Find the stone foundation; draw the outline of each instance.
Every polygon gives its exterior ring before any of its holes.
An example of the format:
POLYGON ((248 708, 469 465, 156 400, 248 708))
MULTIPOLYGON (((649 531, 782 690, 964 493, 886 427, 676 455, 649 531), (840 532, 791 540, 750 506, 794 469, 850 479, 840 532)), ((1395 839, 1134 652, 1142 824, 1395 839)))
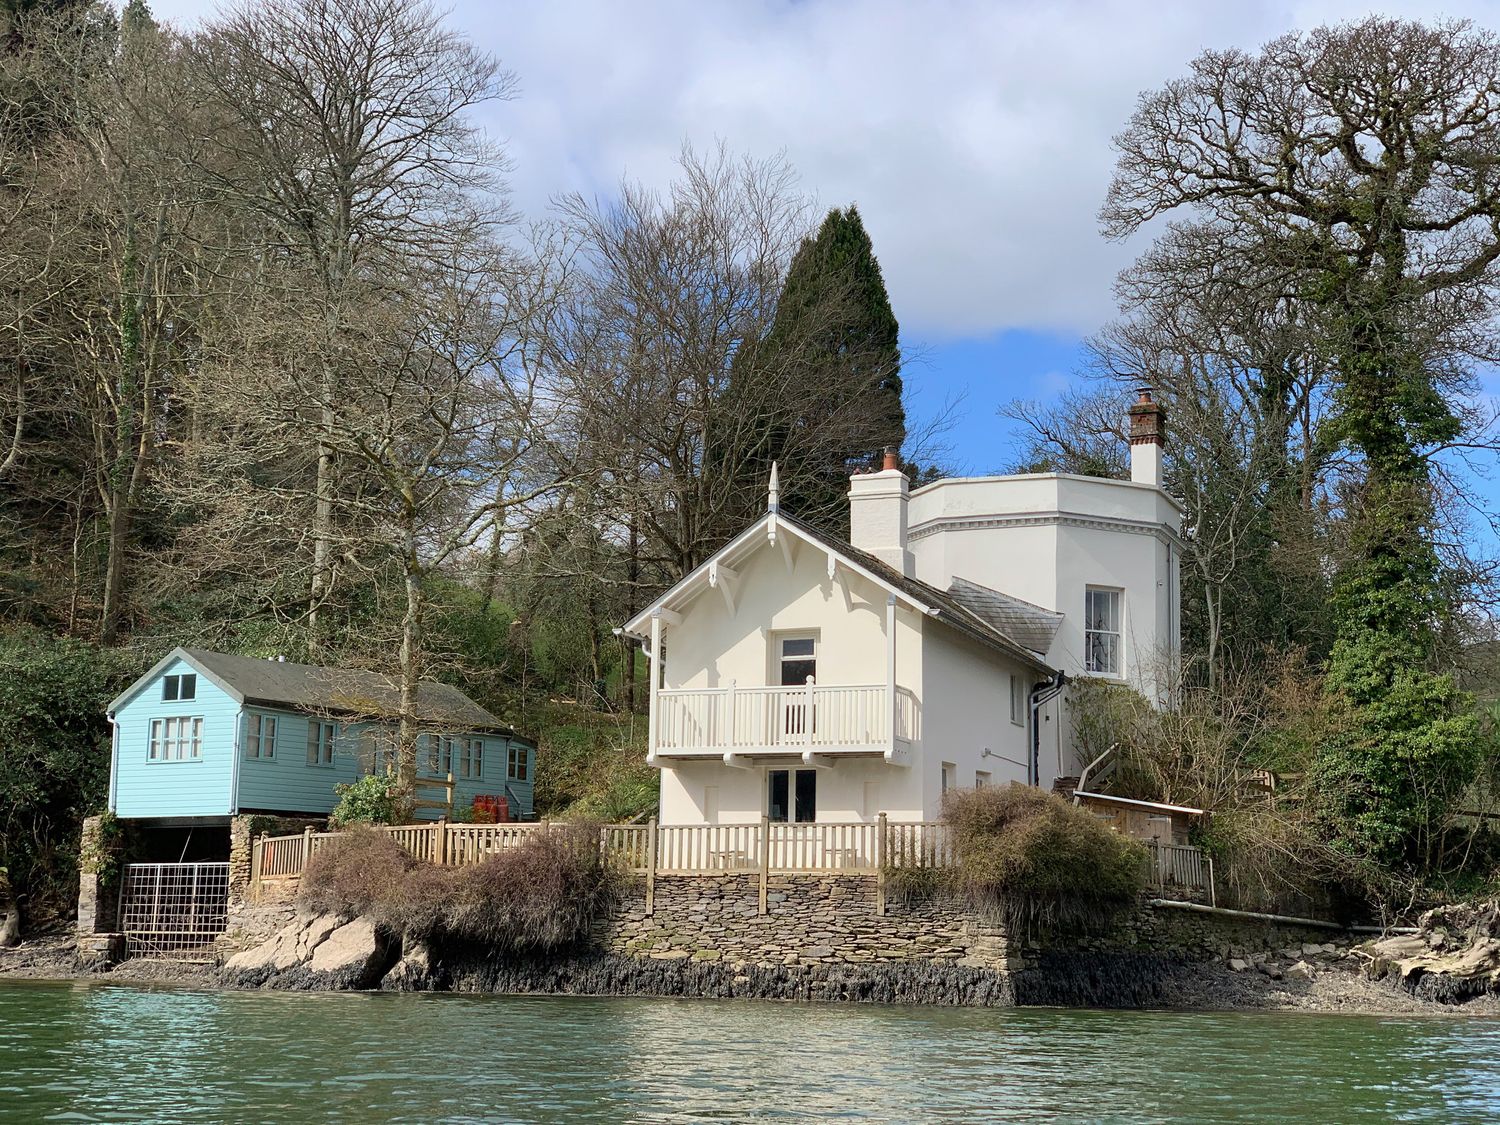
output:
POLYGON ((634 888, 600 942, 606 952, 658 961, 687 960, 745 965, 850 964, 925 962, 1004 971, 1011 967, 1011 955, 1003 929, 978 922, 958 906, 935 900, 914 905, 888 903, 884 916, 878 913, 878 886, 875 876, 823 874, 769 876, 767 883, 767 914, 759 914, 759 875, 753 873, 700 876, 658 876, 655 881, 652 913, 647 915, 641 886, 634 888))

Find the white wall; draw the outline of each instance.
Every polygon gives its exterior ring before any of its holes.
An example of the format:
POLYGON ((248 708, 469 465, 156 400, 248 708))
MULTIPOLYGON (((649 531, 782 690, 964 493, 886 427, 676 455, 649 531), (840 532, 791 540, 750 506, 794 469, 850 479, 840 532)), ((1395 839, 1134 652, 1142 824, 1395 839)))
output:
MULTIPOLYGON (((683 624, 663 627, 665 688, 706 688, 770 686, 778 681, 774 645, 779 633, 812 631, 817 634, 818 683, 829 685, 885 685, 887 676, 886 591, 845 567, 848 598, 842 583, 828 577, 826 552, 798 541, 790 574, 779 547, 764 546, 732 564, 739 574, 733 615, 718 589, 706 589, 681 611, 683 624)), ((796 754, 756 765, 748 769, 729 767, 717 760, 662 763, 660 819, 663 824, 703 823, 707 789, 713 789, 719 823, 758 822, 764 810, 768 768, 802 768, 796 754)), ((877 785, 879 811, 904 819, 920 819, 923 809, 920 768, 887 764, 878 758, 841 758, 833 768, 820 770, 817 784, 819 820, 844 821, 864 819, 866 781, 877 785)), ((913 611, 899 604, 896 613, 896 684, 917 696, 919 714, 925 715, 922 651, 924 621, 913 611)))
POLYGON ((1173 665, 1180 650, 1176 537, 1180 529, 1180 511, 1162 490, 1138 483, 1050 474, 940 481, 913 492, 909 508, 917 577, 941 589, 960 576, 1064 614, 1064 619, 1046 659, 1072 677, 1084 675, 1084 598, 1090 584, 1124 590, 1123 679, 1157 700, 1165 696, 1160 670, 1173 665))

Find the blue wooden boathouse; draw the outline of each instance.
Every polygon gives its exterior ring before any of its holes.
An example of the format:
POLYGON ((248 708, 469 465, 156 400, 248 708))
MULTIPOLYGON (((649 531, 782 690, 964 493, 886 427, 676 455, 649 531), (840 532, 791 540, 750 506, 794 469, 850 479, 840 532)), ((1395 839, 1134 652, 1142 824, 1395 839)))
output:
MULTIPOLYGON (((247 814, 325 817, 336 805, 335 785, 394 768, 399 689, 392 679, 370 672, 176 647, 109 705, 113 736, 108 806, 120 818, 181 827, 227 825, 232 817, 247 814)), ((418 776, 444 779, 451 773, 454 810, 503 799, 512 820, 533 817, 535 746, 453 686, 424 680, 417 694, 418 776)), ((437 818, 439 810, 421 809, 418 817, 437 818)))

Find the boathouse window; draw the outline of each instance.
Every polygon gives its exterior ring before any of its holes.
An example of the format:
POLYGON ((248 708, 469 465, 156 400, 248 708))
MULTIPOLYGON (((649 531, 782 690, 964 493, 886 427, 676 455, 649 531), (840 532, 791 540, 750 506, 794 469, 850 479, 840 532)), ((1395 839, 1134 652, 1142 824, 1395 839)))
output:
POLYGON ((1123 593, 1119 590, 1089 587, 1086 591, 1085 614, 1085 670, 1091 673, 1119 676, 1121 672, 1122 608, 1123 593))
POLYGON ((203 717, 173 717, 151 720, 148 756, 152 761, 172 761, 195 760, 201 758, 202 727, 203 717))
POLYGON ((332 766, 337 724, 331 722, 309 721, 308 726, 307 751, 307 764, 315 766, 332 766))
POLYGON ((463 739, 461 749, 459 775, 464 778, 482 778, 483 742, 478 739, 463 739))
POLYGON ((192 700, 196 699, 196 674, 189 673, 168 675, 163 678, 163 693, 161 698, 165 701, 192 700))
POLYGON ((1012 674, 1009 678, 1009 691, 1010 719, 1013 724, 1024 725, 1025 721, 1025 701, 1024 682, 1022 677, 1012 674))
POLYGON ((816 770, 770 770, 768 774, 767 809, 768 820, 777 823, 810 823, 816 821, 816 770))
POLYGON ((527 749, 523 746, 512 744, 509 749, 508 772, 508 777, 513 780, 524 781, 528 780, 528 770, 527 749))
POLYGON ((395 733, 391 730, 380 728, 366 728, 360 734, 361 758, 369 772, 374 775, 393 774, 396 768, 395 733))
POLYGON ((249 713, 246 717, 245 757, 252 759, 271 759, 274 755, 277 721, 275 717, 249 713))

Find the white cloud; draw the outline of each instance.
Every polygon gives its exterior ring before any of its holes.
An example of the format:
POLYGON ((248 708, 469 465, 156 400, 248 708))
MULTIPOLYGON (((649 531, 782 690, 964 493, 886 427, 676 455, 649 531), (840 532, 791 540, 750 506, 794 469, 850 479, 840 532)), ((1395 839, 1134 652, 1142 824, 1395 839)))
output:
MULTIPOLYGON (((1012 328, 1088 333, 1112 314, 1111 280, 1134 250, 1103 241, 1094 222, 1113 165, 1108 139, 1125 123, 1138 93, 1171 78, 1204 47, 1253 46, 1287 30, 1365 14, 1368 3, 1001 3, 959 0, 914 4, 891 0, 621 3, 609 0, 503 4, 458 0, 451 20, 518 73, 522 98, 487 110, 488 125, 515 157, 515 201, 532 214, 565 191, 609 192, 622 174, 664 184, 683 139, 705 146, 720 137, 739 150, 766 156, 784 148, 810 190, 826 205, 858 202, 874 240, 904 335, 934 340, 981 336, 1012 328)), ((1469 15, 1500 26, 1500 3, 1393 3, 1386 10, 1418 16, 1469 15)), ((170 20, 189 23, 208 7, 185 0, 157 0, 156 11, 170 20)))

